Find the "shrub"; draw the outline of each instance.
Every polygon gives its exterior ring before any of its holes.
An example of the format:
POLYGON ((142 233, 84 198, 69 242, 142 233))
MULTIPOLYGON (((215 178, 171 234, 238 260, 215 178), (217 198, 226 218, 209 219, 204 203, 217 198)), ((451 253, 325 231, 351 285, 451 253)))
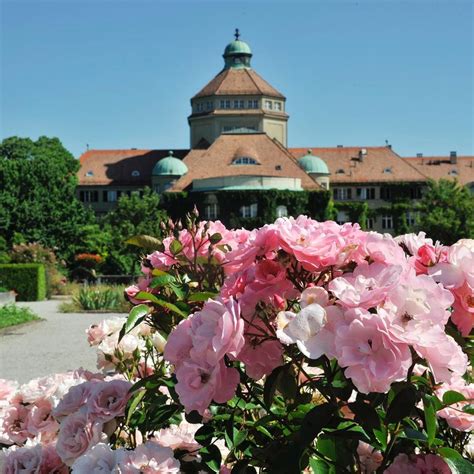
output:
POLYGON ((28 308, 23 308, 13 305, 7 305, 0 308, 0 328, 3 328, 35 320, 39 320, 40 318, 28 308))
POLYGON ((8 287, 13 290, 18 294, 18 300, 23 301, 36 301, 45 299, 47 292, 45 267, 41 264, 0 264, 0 278, 2 285, 8 287))
POLYGON ((14 245, 10 254, 11 263, 37 263, 44 264, 46 271, 47 297, 60 292, 61 287, 65 284, 67 280, 64 274, 61 272, 60 267, 65 265, 61 262, 59 262, 53 250, 47 248, 40 244, 35 242, 36 243, 23 243, 14 245))

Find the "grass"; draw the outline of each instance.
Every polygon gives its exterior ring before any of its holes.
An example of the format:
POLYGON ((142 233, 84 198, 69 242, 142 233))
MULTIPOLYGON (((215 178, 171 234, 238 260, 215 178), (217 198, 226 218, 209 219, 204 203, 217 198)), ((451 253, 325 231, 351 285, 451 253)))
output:
POLYGON ((60 305, 60 312, 70 312, 130 312, 131 305, 125 299, 123 295, 123 286, 105 285, 85 285, 76 289, 73 294, 73 300, 70 302, 65 302, 60 305))
POLYGON ((12 304, 0 307, 0 329, 28 322, 34 321, 41 320, 38 316, 29 309, 16 306, 12 304))

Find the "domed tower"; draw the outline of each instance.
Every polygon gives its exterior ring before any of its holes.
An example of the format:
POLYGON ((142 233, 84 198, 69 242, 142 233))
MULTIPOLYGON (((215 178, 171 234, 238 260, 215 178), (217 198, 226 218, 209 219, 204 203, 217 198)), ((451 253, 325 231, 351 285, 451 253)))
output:
POLYGON ((298 163, 301 168, 308 174, 319 184, 325 188, 329 190, 329 177, 330 173, 327 165, 323 159, 312 154, 312 150, 310 148, 305 155, 298 159, 298 163))
POLYGON ((170 151, 168 156, 159 160, 155 165, 152 171, 152 183, 153 189, 160 194, 168 189, 182 176, 188 172, 188 169, 185 163, 181 160, 173 156, 173 151, 170 151))
POLYGON ((189 118, 191 148, 196 148, 206 144, 211 144, 221 133, 242 133, 265 132, 272 138, 277 139, 282 145, 287 146, 287 126, 288 116, 285 111, 286 98, 252 69, 251 64, 252 53, 248 44, 239 39, 240 35, 237 29, 234 40, 226 46, 223 56, 224 60, 224 69, 216 76, 199 92, 191 100, 192 112, 189 118))

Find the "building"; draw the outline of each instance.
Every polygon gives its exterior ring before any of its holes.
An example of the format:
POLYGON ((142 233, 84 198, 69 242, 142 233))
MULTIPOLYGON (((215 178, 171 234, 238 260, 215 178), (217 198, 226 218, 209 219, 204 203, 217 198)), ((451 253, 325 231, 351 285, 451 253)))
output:
POLYGON ((120 196, 149 187, 163 195, 163 203, 181 200, 176 212, 183 212, 193 204, 197 204, 205 218, 222 220, 231 225, 258 225, 275 217, 304 212, 315 214, 316 218, 324 218, 329 196, 334 200, 337 222, 358 220, 368 229, 395 233, 403 221, 405 227, 416 223, 416 201, 420 199, 429 179, 455 179, 474 190, 474 156, 458 156, 453 151, 448 157, 400 157, 390 146, 322 147, 287 148, 288 122, 285 96, 266 81, 251 66, 252 53, 248 44, 240 40, 236 29, 235 39, 224 48, 224 68, 191 99, 191 113, 188 118, 190 130, 190 148, 170 151, 166 149, 148 150, 88 150, 80 158, 78 197, 93 208, 98 215, 112 210, 120 196))

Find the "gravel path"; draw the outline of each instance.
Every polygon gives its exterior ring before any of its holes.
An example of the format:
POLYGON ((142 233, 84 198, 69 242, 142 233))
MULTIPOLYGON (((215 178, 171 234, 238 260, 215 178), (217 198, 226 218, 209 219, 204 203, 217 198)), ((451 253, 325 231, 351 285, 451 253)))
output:
POLYGON ((0 378, 17 380, 21 383, 27 382, 33 378, 74 369, 81 367, 95 371, 96 351, 88 345, 84 331, 89 325, 111 317, 124 315, 113 313, 102 314, 82 313, 59 313, 58 308, 61 302, 56 300, 38 302, 22 302, 17 305, 28 307, 45 320, 24 325, 16 326, 0 331, 0 378))

